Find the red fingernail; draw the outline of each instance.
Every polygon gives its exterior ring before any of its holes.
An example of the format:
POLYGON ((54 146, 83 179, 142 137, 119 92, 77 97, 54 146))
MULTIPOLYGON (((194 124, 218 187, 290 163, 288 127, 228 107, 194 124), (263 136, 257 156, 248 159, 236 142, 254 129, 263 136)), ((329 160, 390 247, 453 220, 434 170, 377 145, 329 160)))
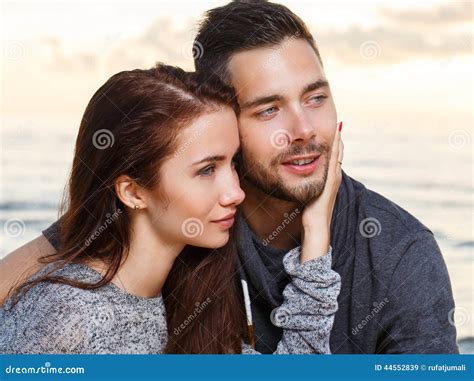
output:
POLYGON ((342 124, 343 126, 342 120, 339 124, 339 131, 343 130, 342 129, 342 124))

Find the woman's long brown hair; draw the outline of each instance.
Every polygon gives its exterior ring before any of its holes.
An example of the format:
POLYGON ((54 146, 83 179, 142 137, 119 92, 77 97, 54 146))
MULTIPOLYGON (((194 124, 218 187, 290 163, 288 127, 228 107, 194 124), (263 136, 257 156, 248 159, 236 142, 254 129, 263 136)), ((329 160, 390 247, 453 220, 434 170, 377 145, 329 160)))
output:
MULTIPOLYGON (((159 64, 154 69, 125 71, 114 75, 94 94, 85 111, 77 138, 71 174, 62 208, 63 214, 60 220, 60 249, 57 253, 41 258, 42 263, 53 264, 50 270, 38 277, 24 283, 15 290, 14 297, 16 301, 31 288, 41 282, 60 283, 91 290, 108 284, 116 274, 122 261, 126 258, 130 244, 130 221, 127 209, 116 196, 114 185, 118 175, 128 175, 140 185, 152 189, 160 184, 159 170, 164 161, 176 152, 178 135, 192 121, 204 113, 230 106, 238 113, 238 108, 232 90, 213 77, 201 82, 192 74, 175 67, 159 64), (107 271, 99 281, 91 284, 55 275, 55 271, 70 263, 83 263, 96 258, 107 265, 107 271)), ((187 246, 177 258, 162 291, 166 308, 169 337, 164 353, 240 353, 245 324, 241 291, 238 283, 235 240, 231 231, 231 238, 225 247, 214 250, 187 246)))

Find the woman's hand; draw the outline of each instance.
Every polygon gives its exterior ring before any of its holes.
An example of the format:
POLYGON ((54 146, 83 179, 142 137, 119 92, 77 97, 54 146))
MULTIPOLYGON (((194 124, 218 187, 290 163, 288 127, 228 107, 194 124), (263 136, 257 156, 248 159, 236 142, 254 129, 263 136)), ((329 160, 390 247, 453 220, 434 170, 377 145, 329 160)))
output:
POLYGON ((301 263, 313 259, 320 257, 328 252, 330 243, 330 229, 333 211, 337 195, 342 179, 342 164, 344 147, 341 137, 342 122, 340 122, 335 134, 331 152, 326 183, 322 194, 307 205, 303 212, 302 218, 303 230, 304 228, 302 243, 301 263))

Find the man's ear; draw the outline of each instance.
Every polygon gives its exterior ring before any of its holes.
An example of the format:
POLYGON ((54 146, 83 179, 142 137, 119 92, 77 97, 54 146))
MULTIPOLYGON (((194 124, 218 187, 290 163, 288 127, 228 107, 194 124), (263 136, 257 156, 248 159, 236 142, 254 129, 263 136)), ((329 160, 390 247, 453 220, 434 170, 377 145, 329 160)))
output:
POLYGON ((147 207, 146 201, 143 192, 143 188, 138 185, 133 179, 126 175, 120 175, 115 181, 115 191, 118 197, 122 203, 132 209, 143 209, 147 207))

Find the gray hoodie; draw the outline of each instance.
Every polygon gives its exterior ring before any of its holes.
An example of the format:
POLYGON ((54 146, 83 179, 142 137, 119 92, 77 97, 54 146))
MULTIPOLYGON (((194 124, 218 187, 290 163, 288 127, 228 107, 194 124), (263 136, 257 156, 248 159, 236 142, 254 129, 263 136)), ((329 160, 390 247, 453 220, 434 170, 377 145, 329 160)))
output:
MULTIPOLYGON (((459 353, 456 341, 456 329, 452 321, 454 302, 448 272, 441 253, 432 232, 413 216, 396 204, 369 189, 343 172, 342 182, 338 192, 331 225, 331 244, 334 249, 332 269, 341 275, 342 282, 337 311, 330 339, 331 353, 375 354, 380 353, 459 353)), ((271 248, 271 241, 259 239, 242 218, 239 243, 240 275, 247 280, 256 335, 256 349, 263 353, 273 353, 284 332, 270 321, 270 312, 282 303, 283 291, 290 280, 283 268, 282 258, 287 251, 271 248)))

